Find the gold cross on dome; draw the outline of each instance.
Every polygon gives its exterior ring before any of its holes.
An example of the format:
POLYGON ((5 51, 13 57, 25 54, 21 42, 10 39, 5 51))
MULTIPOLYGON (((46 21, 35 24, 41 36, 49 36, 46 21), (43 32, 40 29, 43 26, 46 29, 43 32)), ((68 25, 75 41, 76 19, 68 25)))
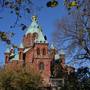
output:
POLYGON ((37 16, 32 16, 32 21, 37 21, 37 16))

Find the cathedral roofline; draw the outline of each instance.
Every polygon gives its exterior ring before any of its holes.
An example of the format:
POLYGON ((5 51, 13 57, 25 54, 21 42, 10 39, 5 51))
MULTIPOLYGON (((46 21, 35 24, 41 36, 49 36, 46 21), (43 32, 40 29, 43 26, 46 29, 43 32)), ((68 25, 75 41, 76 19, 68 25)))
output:
POLYGON ((55 49, 55 47, 53 43, 51 43, 50 49, 55 49))
POLYGON ((29 34, 32 34, 37 33, 38 35, 39 36, 35 39, 35 43, 39 43, 37 42, 42 43, 47 43, 47 41, 46 41, 44 36, 42 30, 41 26, 39 25, 37 21, 37 17, 36 16, 32 16, 32 22, 30 26, 28 28, 25 34, 25 36, 29 34))
POLYGON ((19 47, 20 48, 24 48, 23 43, 21 43, 19 47))
POLYGON ((45 44, 43 45, 47 44, 48 45, 50 43, 46 42, 36 42, 33 44, 45 44))

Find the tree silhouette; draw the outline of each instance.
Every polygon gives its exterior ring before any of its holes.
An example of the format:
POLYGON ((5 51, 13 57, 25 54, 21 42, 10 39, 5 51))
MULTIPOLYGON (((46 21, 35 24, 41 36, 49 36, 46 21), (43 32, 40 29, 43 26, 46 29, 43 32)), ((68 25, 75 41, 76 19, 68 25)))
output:
POLYGON ((20 67, 17 65, 16 64, 16 68, 17 69, 8 67, 0 69, 0 89, 3 90, 39 90, 37 89, 41 90, 39 89, 43 84, 42 83, 42 79, 40 75, 36 70, 35 72, 35 69, 31 67, 30 68, 26 67, 20 67))
POLYGON ((86 1, 82 3, 80 9, 78 10, 79 9, 74 9, 74 12, 73 10, 69 11, 71 12, 69 16, 66 17, 68 18, 63 19, 57 23, 58 31, 55 31, 53 37, 54 35, 54 39, 58 46, 60 46, 60 44, 63 45, 60 43, 67 43, 65 42, 69 43, 66 45, 66 49, 67 48, 69 52, 74 53, 74 59, 83 59, 90 60, 90 22, 89 24, 90 20, 90 1, 88 0, 84 0, 86 1), (74 51, 77 50, 77 52, 74 51))

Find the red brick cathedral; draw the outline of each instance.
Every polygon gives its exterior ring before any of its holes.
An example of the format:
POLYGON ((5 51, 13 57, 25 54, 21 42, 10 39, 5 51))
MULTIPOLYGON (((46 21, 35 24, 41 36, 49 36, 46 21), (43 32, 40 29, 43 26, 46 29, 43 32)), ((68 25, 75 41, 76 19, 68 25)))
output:
POLYGON ((61 64, 63 67, 63 69, 65 65, 63 64, 65 64, 64 57, 65 56, 63 51, 62 50, 58 53, 57 53, 55 48, 52 43, 49 48, 49 44, 47 40, 47 37, 43 35, 43 33, 42 29, 38 23, 37 17, 36 16, 32 16, 32 22, 28 29, 27 30, 24 36, 23 37, 22 43, 20 45, 18 49, 18 53, 15 52, 13 48, 7 48, 7 50, 5 52, 5 64, 24 64, 22 63, 26 64, 30 64, 34 66, 36 68, 34 69, 38 71, 43 75, 41 76, 45 79, 44 80, 48 82, 50 78, 51 74, 51 68, 50 70, 51 64, 51 62, 54 60, 58 60, 56 59, 62 58, 61 63, 61 64))

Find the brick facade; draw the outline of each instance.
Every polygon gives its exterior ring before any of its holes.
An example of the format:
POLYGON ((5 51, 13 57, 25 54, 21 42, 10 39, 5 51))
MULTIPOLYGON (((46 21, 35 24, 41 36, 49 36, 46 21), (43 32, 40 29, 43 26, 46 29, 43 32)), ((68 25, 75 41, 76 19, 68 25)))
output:
MULTIPOLYGON (((11 64, 11 68, 13 67, 14 69, 16 65, 22 66, 23 65, 32 65, 35 69, 36 71, 40 72, 42 77, 43 77, 44 81, 48 83, 50 79, 51 73, 51 65, 53 60, 57 59, 59 58, 58 57, 56 54, 57 53, 55 48, 52 45, 50 49, 49 47, 49 44, 45 38, 42 32, 41 28, 37 23, 35 15, 32 20, 31 26, 29 28, 26 33, 23 37, 22 42, 19 48, 18 49, 18 53, 15 53, 13 48, 10 49, 8 48, 5 53, 5 64, 10 66, 11 64), (56 57, 55 59, 55 54, 56 56, 56 57)), ((58 56, 62 57, 58 59, 60 59, 61 59, 61 64, 64 69, 65 65, 65 55, 63 54, 61 54, 58 56)))

